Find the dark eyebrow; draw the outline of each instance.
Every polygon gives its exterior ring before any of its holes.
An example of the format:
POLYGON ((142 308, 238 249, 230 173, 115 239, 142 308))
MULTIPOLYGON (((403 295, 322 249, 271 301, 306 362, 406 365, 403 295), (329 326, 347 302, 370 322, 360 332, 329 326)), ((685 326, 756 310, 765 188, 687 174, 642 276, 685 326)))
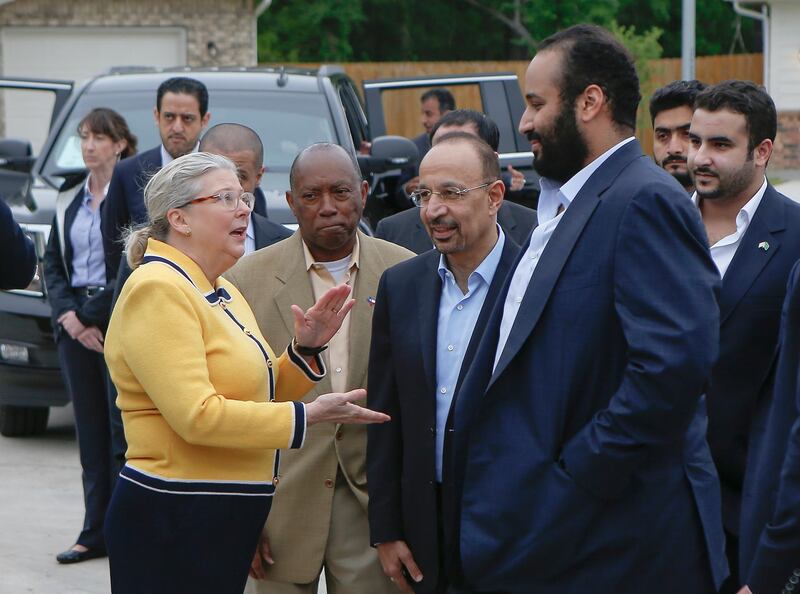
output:
POLYGON ((690 127, 690 122, 673 127, 663 126, 657 126, 655 129, 656 132, 672 132, 673 130, 688 131, 690 127))
POLYGON ((525 94, 526 99, 538 99, 542 100, 542 97, 537 94, 533 92, 530 92, 525 94))

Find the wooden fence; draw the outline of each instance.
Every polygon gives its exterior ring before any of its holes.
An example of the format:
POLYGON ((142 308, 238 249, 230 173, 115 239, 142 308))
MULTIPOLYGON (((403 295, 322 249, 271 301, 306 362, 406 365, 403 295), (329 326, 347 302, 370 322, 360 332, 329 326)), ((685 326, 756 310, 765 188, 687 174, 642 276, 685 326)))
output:
MULTIPOLYGON (((497 72, 514 72, 522 82, 529 61, 430 62, 340 63, 360 91, 362 81, 371 79, 433 75, 497 72)), ((696 77, 709 84, 735 78, 751 80, 763 85, 763 59, 761 54, 733 55, 698 57, 696 64, 696 77)), ((413 137, 422 132, 419 109, 419 96, 426 89, 384 91, 384 111, 387 117, 387 133, 413 137)), ((641 106, 637 135, 648 153, 652 144, 652 130, 647 107, 650 90, 680 78, 680 58, 656 60, 650 63, 650 78, 643 92, 645 96, 641 106)), ((458 86, 450 89, 459 108, 482 109, 477 86, 458 86)), ((303 63, 292 66, 316 67, 320 64, 303 63)))

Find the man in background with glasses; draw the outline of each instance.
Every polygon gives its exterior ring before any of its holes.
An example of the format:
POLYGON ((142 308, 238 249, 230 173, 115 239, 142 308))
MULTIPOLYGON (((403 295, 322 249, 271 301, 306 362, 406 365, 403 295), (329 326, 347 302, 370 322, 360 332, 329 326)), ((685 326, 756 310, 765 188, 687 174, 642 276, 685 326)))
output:
POLYGON ((387 270, 379 286, 374 314, 368 390, 370 408, 390 413, 392 420, 381 430, 368 429, 367 473, 370 492, 370 537, 379 554, 384 571, 403 592, 446 593, 441 497, 444 451, 448 446, 454 397, 463 376, 470 363, 489 314, 519 249, 497 224, 497 213, 502 205, 505 191, 495 150, 471 132, 453 132, 440 137, 420 165, 419 188, 411 195, 436 249, 387 270))
MULTIPOLYGON (((256 132, 244 125, 233 123, 223 123, 210 128, 203 137, 200 143, 200 151, 213 153, 227 157, 236 164, 240 183, 244 191, 254 195, 254 205, 260 203, 265 204, 265 199, 259 185, 264 172, 263 157, 264 150, 262 142, 256 132)), ((292 233, 285 227, 271 221, 253 209, 249 216, 245 242, 245 255, 289 237, 292 233)))

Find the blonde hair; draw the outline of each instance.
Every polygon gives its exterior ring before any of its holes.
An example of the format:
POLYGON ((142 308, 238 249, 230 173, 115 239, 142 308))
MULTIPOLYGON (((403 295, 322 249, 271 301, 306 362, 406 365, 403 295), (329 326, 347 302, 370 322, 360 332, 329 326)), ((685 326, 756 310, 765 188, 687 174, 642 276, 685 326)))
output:
POLYGON ((174 160, 160 170, 151 177, 144 189, 144 201, 148 216, 149 222, 141 226, 128 228, 124 235, 124 242, 127 261, 132 270, 140 264, 145 252, 149 238, 166 241, 171 226, 166 215, 172 209, 182 207, 198 196, 202 186, 201 179, 205 174, 218 169, 226 169, 236 173, 236 165, 226 157, 204 152, 198 152, 185 155, 174 160))

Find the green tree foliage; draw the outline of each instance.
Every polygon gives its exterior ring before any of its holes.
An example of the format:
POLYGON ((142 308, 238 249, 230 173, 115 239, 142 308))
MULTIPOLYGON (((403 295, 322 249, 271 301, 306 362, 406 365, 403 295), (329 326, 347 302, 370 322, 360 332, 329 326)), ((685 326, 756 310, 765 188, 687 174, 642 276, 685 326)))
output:
MULTIPOLYGON (((626 31, 637 55, 640 48, 652 46, 655 31, 660 30, 662 36, 655 35, 665 57, 679 57, 681 45, 681 0, 313 0, 274 0, 269 9, 260 17, 258 25, 259 61, 403 61, 426 60, 494 60, 523 59, 530 56, 537 42, 558 30, 579 22, 591 22, 626 31)), ((738 19, 729 2, 722 0, 697 0, 697 55, 761 51, 760 28, 750 19, 738 19)))

